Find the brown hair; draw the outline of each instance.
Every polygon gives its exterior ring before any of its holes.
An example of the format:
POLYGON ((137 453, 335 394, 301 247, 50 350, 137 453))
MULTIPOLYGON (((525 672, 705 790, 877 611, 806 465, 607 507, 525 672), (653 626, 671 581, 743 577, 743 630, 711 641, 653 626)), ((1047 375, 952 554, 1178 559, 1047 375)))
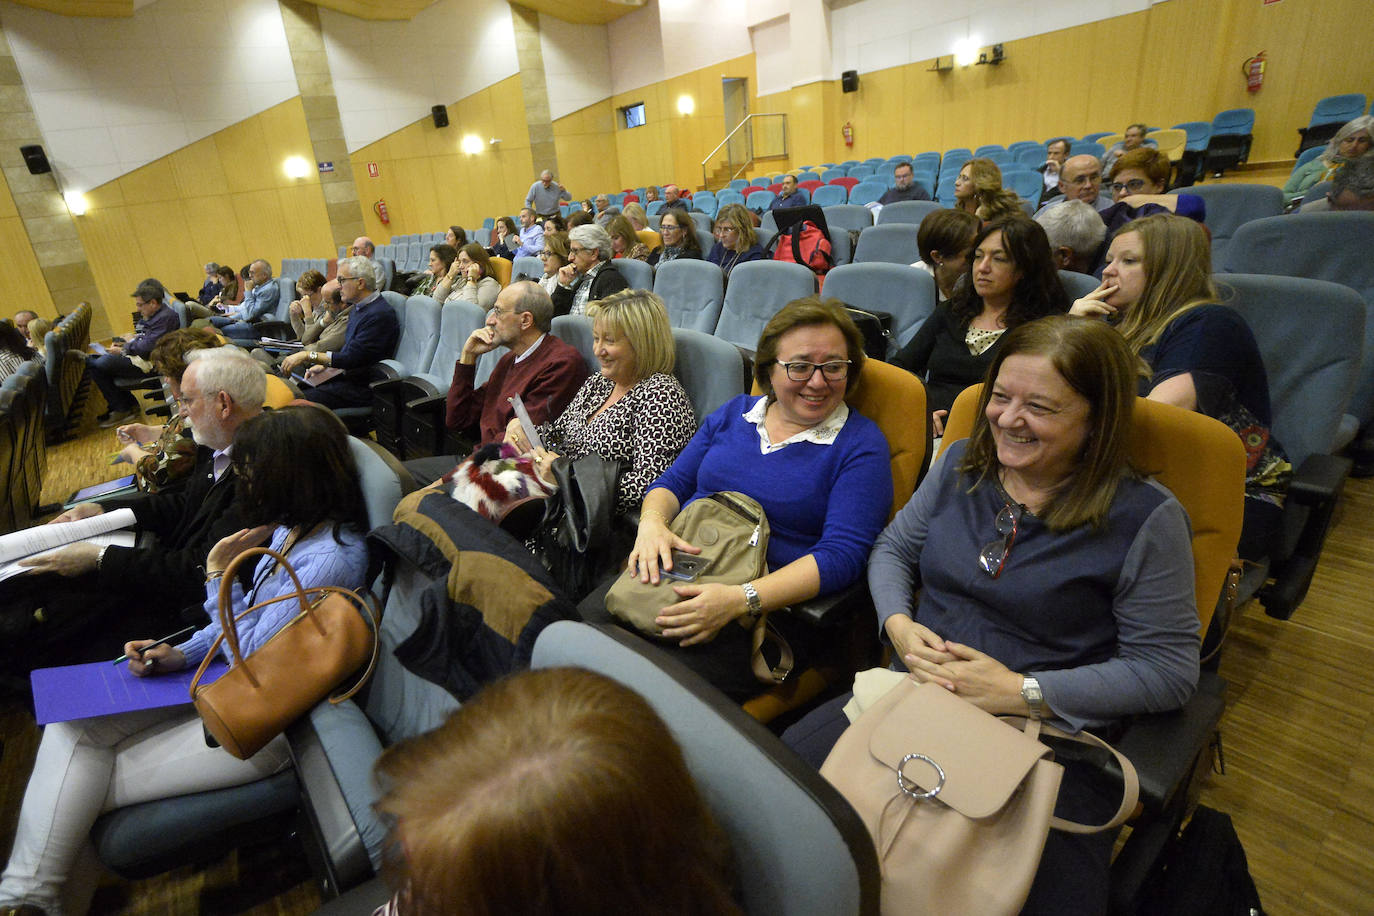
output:
POLYGON ((1128 306, 1117 328, 1135 353, 1155 342, 1168 324, 1188 310, 1218 300, 1217 291, 1211 277, 1211 246, 1205 229, 1193 220, 1171 214, 1159 214, 1130 222, 1117 231, 1117 237, 1134 231, 1141 238, 1145 286, 1139 301, 1128 306))
POLYGON ((923 218, 918 230, 917 239, 918 250, 922 261, 935 267, 930 254, 935 250, 948 257, 956 255, 971 247, 980 227, 979 219, 972 214, 961 210, 942 208, 931 212, 923 218))
POLYGON ((974 191, 971 199, 974 207, 973 213, 980 219, 986 221, 1014 215, 1027 215, 1021 208, 1019 196, 1013 191, 1004 189, 1000 167, 993 160, 985 158, 973 158, 967 164, 974 191))
POLYGON ((1134 169, 1142 171, 1151 182, 1159 185, 1161 190, 1166 189, 1171 173, 1171 164, 1167 155, 1154 148, 1143 146, 1125 152, 1117 158, 1112 168, 1113 179, 1120 175, 1123 169, 1134 169))
POLYGON ((165 334, 156 342, 149 355, 149 360, 158 374, 171 379, 179 384, 187 366, 186 354, 196 350, 217 348, 226 344, 225 339, 214 328, 188 328, 171 331, 165 334))
MULTIPOLYGON (((753 220, 748 210, 744 205, 731 203, 720 208, 716 218, 717 226, 723 219, 738 227, 738 239, 739 251, 746 250, 755 244, 757 239, 754 229, 753 220)), ((688 216, 689 224, 692 219, 688 216)), ((691 228, 695 231, 694 223, 691 228)))
POLYGON ((675 223, 682 231, 681 243, 678 247, 685 251, 694 252, 698 255, 702 255, 699 238, 696 233, 696 224, 691 218, 688 213, 680 208, 666 208, 660 212, 661 219, 659 231, 661 236, 662 228, 662 219, 666 219, 671 216, 675 223))
POLYGON ((844 337, 850 366, 846 382, 846 396, 858 385, 865 357, 863 337, 840 300, 811 296, 790 302, 775 314, 763 328, 756 350, 754 376, 756 381, 766 394, 770 403, 775 399, 771 378, 772 368, 778 361, 778 349, 780 338, 794 328, 821 325, 835 326, 844 337))
POLYGON ((318 270, 311 269, 304 272, 296 281, 296 285, 307 293, 312 293, 320 289, 326 281, 324 275, 318 270))
POLYGON ((1059 315, 1031 321, 1007 332, 984 380, 971 435, 958 470, 974 479, 970 491, 983 483, 997 480, 1000 464, 986 411, 1003 362, 1014 354, 1046 357, 1065 383, 1089 403, 1089 433, 1079 462, 1071 477, 1039 515, 1049 529, 1062 532, 1088 523, 1098 527, 1105 523, 1120 480, 1131 473, 1128 458, 1129 436, 1137 386, 1138 363, 1122 339, 1108 324, 1097 320, 1059 315))
POLYGON ((461 252, 466 253, 471 260, 480 266, 483 278, 492 276, 491 262, 488 252, 479 243, 474 242, 463 245, 461 252))
POLYGON ((617 215, 611 219, 606 227, 607 233, 614 239, 619 238, 625 245, 622 257, 629 257, 632 250, 640 243, 632 225, 624 215, 617 215))
POLYGON ((585 210, 577 210, 570 213, 566 219, 566 224, 569 231, 577 226, 592 223, 594 218, 590 213, 585 210))
POLYGON ((730 863, 727 844, 694 783, 672 734, 642 697, 603 675, 573 667, 525 671, 491 684, 455 711, 441 727, 387 749, 375 767, 385 792, 376 808, 393 821, 387 862, 406 914, 484 916, 554 912, 571 916, 625 912, 710 916, 741 913, 729 894, 730 863))

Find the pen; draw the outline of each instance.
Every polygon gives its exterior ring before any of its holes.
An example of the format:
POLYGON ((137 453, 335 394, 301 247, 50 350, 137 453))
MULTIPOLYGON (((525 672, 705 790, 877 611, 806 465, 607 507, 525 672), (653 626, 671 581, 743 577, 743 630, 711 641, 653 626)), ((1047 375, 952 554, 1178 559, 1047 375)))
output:
MULTIPOLYGON (((157 640, 138 650, 140 655, 148 650, 158 646, 176 641, 193 633, 197 628, 193 626, 189 626, 175 633, 157 640)), ((123 655, 119 658, 113 661, 112 665, 118 665, 129 661, 129 656, 123 655)))

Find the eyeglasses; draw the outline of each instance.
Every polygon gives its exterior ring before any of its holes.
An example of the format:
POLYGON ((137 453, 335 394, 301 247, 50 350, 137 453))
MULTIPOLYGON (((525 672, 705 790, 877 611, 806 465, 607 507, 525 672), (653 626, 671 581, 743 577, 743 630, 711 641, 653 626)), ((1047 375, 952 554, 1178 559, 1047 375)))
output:
POLYGON ((547 249, 539 251, 539 256, 542 258, 547 258, 553 256, 553 252, 547 249))
POLYGON ((337 275, 336 279, 340 284, 358 279, 358 278, 349 276, 337 275))
POLYGON ((592 249, 587 249, 583 247, 570 247, 569 251, 570 255, 576 255, 584 253, 589 253, 592 249))
POLYGON ((996 530, 1000 539, 991 541, 980 550, 979 565, 991 578, 996 579, 1001 575, 1009 552, 1016 538, 1023 509, 1020 504, 1008 503, 998 513, 995 520, 996 530))
POLYGON ((798 382, 809 382, 817 370, 821 371, 823 378, 829 381, 846 380, 851 360, 835 360, 820 364, 804 361, 782 362, 778 363, 784 368, 789 379, 798 382))
POLYGON ((1111 189, 1116 195, 1126 191, 1131 194, 1139 193, 1145 186, 1145 180, 1137 178, 1124 182, 1116 182, 1111 185, 1111 189))
POLYGON ((499 317, 514 314, 516 310, 513 308, 504 310, 498 307, 494 306, 488 310, 487 315, 499 317))

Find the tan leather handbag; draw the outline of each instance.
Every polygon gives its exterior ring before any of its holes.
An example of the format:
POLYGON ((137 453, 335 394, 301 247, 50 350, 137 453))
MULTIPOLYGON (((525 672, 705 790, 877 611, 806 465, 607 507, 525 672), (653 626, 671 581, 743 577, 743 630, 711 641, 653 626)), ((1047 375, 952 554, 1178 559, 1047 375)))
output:
POLYGON ((1092 833, 1120 826, 1135 808, 1139 780, 1129 761, 1100 739, 1086 733, 1070 735, 1034 720, 992 716, 934 683, 917 684, 906 678, 870 706, 842 735, 820 770, 859 812, 875 844, 882 869, 882 914, 1017 914, 1027 898, 1050 827, 1076 833, 1092 833), (1036 736, 1042 732, 1100 747, 1114 754, 1124 774, 1125 789, 1121 807, 1108 823, 1092 827, 1052 817, 1064 769, 1036 736))
POLYGON ((228 752, 239 759, 249 758, 323 699, 350 675, 367 663, 366 670, 346 692, 328 699, 336 704, 353 695, 366 682, 376 664, 378 648, 376 619, 365 599, 352 590, 332 586, 304 589, 286 557, 266 547, 245 550, 229 564, 221 581, 218 611, 222 632, 210 646, 191 683, 190 694, 209 734, 228 752), (247 559, 259 555, 271 557, 294 581, 295 592, 256 604, 236 616, 232 614, 231 587, 237 567, 247 559), (247 614, 272 603, 297 600, 301 612, 247 658, 241 651, 235 623, 247 614), (201 686, 200 680, 225 639, 233 659, 230 669, 214 682, 201 686))
MULTIPOLYGON (((682 600, 671 587, 681 583, 742 585, 767 574, 767 554, 770 526, 762 506, 750 496, 734 491, 723 491, 695 500, 678 514, 669 528, 685 541, 702 549, 699 555, 683 557, 696 569, 686 581, 662 574, 659 585, 644 583, 628 569, 615 580, 605 599, 608 612, 646 636, 661 638, 661 630, 655 621, 663 608, 682 600)), ((767 611, 755 619, 740 617, 739 623, 752 631, 751 669, 760 683, 775 684, 783 682, 793 667, 793 652, 783 637, 767 626, 767 611), (780 655, 779 664, 769 667, 761 650, 765 641, 775 644, 780 655)))

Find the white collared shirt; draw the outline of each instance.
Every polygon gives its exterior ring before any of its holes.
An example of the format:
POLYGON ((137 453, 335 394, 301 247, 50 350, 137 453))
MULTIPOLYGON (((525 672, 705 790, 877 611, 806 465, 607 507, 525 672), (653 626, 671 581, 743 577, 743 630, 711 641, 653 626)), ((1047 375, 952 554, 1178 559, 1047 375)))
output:
POLYGON ((214 480, 217 482, 229 468, 231 461, 231 455, 232 445, 223 449, 212 452, 212 472, 214 480))
POLYGON ((793 443, 805 441, 820 445, 828 446, 832 444, 846 423, 849 413, 848 405, 841 401, 834 411, 819 423, 792 436, 777 444, 772 443, 766 428, 765 420, 768 403, 767 396, 759 397, 750 409, 742 415, 745 420, 755 425, 760 438, 761 454, 768 454, 793 443))
POLYGON ((517 356, 514 361, 517 365, 535 352, 547 335, 541 333, 541 336, 526 350, 517 356))

